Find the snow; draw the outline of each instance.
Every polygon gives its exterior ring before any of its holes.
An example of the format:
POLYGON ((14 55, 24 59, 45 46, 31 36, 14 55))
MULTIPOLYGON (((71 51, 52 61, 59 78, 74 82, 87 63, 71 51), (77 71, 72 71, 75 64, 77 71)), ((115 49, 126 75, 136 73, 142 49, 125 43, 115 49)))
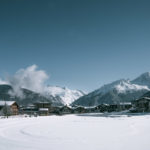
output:
POLYGON ((133 91, 144 90, 148 90, 150 89, 146 86, 139 85, 133 84, 132 84, 128 81, 129 82, 122 82, 122 83, 115 86, 115 87, 119 93, 125 93, 127 91, 133 91))
POLYGON ((66 87, 63 88, 58 86, 48 86, 45 90, 45 94, 46 96, 51 95, 54 97, 59 96, 62 100, 65 105, 67 104, 68 105, 75 101, 76 100, 80 97, 84 95, 85 95, 85 93, 79 90, 73 90, 69 89, 66 87))
POLYGON ((115 115, 105 117, 100 114, 93 114, 89 115, 83 115, 77 116, 73 115, 59 116, 39 117, 29 118, 18 118, 0 119, 0 150, 44 150, 48 149, 53 150, 78 150, 76 149, 83 150, 115 150, 148 150, 150 146, 150 141, 149 143, 150 136, 149 131, 150 133, 150 115, 142 115, 129 117, 126 115, 119 116, 115 115))
POLYGON ((0 106, 2 106, 6 105, 10 106, 16 102, 14 101, 6 101, 0 100, 0 106))
POLYGON ((50 109, 46 108, 39 108, 39 111, 48 111, 50 109))
POLYGON ((128 91, 132 92, 135 91, 145 90, 149 91, 150 90, 148 86, 144 85, 140 85, 132 83, 132 81, 123 79, 119 80, 113 82, 109 84, 107 84, 103 86, 97 90, 96 91, 95 93, 96 95, 101 93, 102 94, 106 94, 106 93, 111 91, 115 89, 116 89, 118 93, 126 93, 128 91))
POLYGON ((7 85, 8 83, 9 82, 2 80, 0 77, 0 85, 7 85))

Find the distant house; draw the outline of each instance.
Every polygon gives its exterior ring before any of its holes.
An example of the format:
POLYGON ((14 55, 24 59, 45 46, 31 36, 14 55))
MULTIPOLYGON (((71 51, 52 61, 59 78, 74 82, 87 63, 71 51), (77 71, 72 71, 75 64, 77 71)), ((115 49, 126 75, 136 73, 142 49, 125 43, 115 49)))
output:
POLYGON ((136 100, 132 102, 133 110, 135 112, 150 112, 150 98, 148 97, 143 97, 141 98, 136 100))
POLYGON ((45 116, 49 115, 49 109, 47 108, 39 108, 38 112, 40 116, 45 116))
POLYGON ((86 113, 87 111, 84 107, 80 106, 79 106, 75 108, 73 108, 73 113, 86 113))
POLYGON ((101 104, 97 106, 96 105, 95 110, 98 112, 108 112, 109 106, 109 104, 101 104))
POLYGON ((36 105, 31 104, 26 106, 21 106, 20 109, 20 113, 23 114, 33 115, 34 113, 34 115, 38 113, 38 109, 34 106, 36 105))
POLYGON ((49 102, 37 102, 33 104, 36 106, 34 107, 39 108, 51 108, 51 103, 49 102))
POLYGON ((36 109, 38 109, 38 114, 41 115, 49 115, 49 114, 51 111, 52 107, 50 102, 37 102, 35 103, 34 104, 36 109))
POLYGON ((61 107, 59 111, 60 111, 60 114, 69 114, 73 112, 73 110, 69 107, 67 105, 62 107, 61 107))
POLYGON ((128 110, 133 106, 131 105, 133 104, 129 103, 123 102, 125 103, 111 104, 101 104, 97 106, 93 109, 95 109, 95 112, 116 112, 121 111, 128 110))
POLYGON ((3 115, 8 115, 6 116, 11 115, 18 115, 19 111, 19 105, 15 102, 17 101, 5 101, 1 100, 0 103, 0 114, 3 115))
POLYGON ((52 106, 50 110, 51 115, 52 114, 55 114, 60 115, 61 114, 60 109, 63 107, 61 106, 52 106))
POLYGON ((99 108, 96 106, 93 106, 89 107, 85 107, 85 112, 88 113, 95 113, 100 112, 99 108))
POLYGON ((132 103, 130 102, 123 102, 118 105, 119 109, 118 107, 119 111, 128 110, 132 107, 132 103))
POLYGON ((119 105, 117 104, 110 104, 108 108, 108 112, 112 112, 119 111, 119 105))

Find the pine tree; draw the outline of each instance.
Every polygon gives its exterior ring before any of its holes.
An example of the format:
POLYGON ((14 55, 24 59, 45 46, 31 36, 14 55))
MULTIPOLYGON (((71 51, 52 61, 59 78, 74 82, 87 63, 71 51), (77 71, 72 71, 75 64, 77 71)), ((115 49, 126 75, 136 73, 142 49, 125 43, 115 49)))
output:
POLYGON ((10 114, 10 109, 6 102, 5 103, 5 104, 3 108, 3 113, 5 117, 6 115, 7 119, 10 114))

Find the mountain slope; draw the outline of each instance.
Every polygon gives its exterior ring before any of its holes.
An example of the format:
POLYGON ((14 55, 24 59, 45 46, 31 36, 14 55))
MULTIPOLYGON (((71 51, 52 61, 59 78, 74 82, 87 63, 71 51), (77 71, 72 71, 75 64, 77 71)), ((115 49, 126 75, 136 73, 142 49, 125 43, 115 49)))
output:
POLYGON ((150 88, 150 72, 145 72, 147 73, 144 73, 132 81, 130 82, 134 84, 142 85, 146 86, 150 88))
POLYGON ((27 89, 20 89, 22 93, 22 97, 20 97, 14 94, 13 95, 10 93, 13 93, 13 88, 9 85, 0 85, 0 100, 14 100, 18 102, 19 104, 24 105, 30 104, 41 101, 45 101, 50 102, 55 105, 63 105, 63 102, 62 104, 61 99, 56 97, 50 96, 47 98, 40 94, 29 90, 27 89))
POLYGON ((80 98, 73 103, 73 104, 77 105, 88 106, 93 106, 98 105, 103 103, 112 104, 116 104, 120 102, 129 102, 140 97, 147 92, 150 91, 148 84, 149 86, 150 84, 150 77, 148 73, 144 73, 146 74, 143 74, 139 77, 132 81, 123 79, 119 80, 116 81, 109 84, 105 85, 98 89, 80 98))
POLYGON ((141 96, 142 97, 149 97, 150 99, 150 91, 148 91, 148 92, 141 96))
POLYGON ((48 86, 46 89, 45 93, 43 94, 47 96, 46 97, 52 96, 55 97, 59 97, 62 101, 62 102, 65 106, 66 104, 68 105, 75 101, 76 100, 80 97, 85 95, 85 93, 79 90, 71 90, 65 87, 64 88, 57 86, 48 86))
POLYGON ((68 105, 70 104, 77 99, 82 96, 85 95, 82 91, 76 90, 71 90, 67 88, 63 88, 54 86, 48 86, 44 91, 46 92, 42 93, 37 93, 33 91, 26 89, 23 88, 19 89, 18 89, 17 93, 14 91, 12 86, 8 85, 0 85, 0 99, 7 100, 12 100, 12 99, 16 101, 20 104, 24 105, 29 104, 40 101, 45 101, 50 102, 54 105, 68 105))

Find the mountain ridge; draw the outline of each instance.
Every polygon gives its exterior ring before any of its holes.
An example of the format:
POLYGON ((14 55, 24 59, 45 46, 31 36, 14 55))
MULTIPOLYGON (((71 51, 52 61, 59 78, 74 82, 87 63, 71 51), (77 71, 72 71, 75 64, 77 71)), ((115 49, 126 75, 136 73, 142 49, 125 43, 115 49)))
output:
POLYGON ((148 73, 146 72, 135 79, 133 80, 120 79, 108 84, 106 84, 84 96, 81 97, 71 104, 75 105, 92 106, 93 106, 104 103, 112 104, 122 102, 131 102, 131 101, 140 97, 150 90, 150 73, 148 73), (140 82, 141 80, 141 84, 140 82))
POLYGON ((20 104, 26 105, 29 104, 40 101, 45 101, 50 102, 54 105, 68 105, 72 103, 75 100, 84 95, 85 95, 85 93, 81 91, 77 90, 71 90, 67 88, 55 87, 56 86, 46 87, 47 88, 43 91, 45 92, 40 93, 24 88, 18 88, 17 94, 16 92, 16 88, 14 91, 13 86, 6 84, 1 84, 0 87, 0 99, 7 100, 12 100, 12 99, 16 101, 20 104))

